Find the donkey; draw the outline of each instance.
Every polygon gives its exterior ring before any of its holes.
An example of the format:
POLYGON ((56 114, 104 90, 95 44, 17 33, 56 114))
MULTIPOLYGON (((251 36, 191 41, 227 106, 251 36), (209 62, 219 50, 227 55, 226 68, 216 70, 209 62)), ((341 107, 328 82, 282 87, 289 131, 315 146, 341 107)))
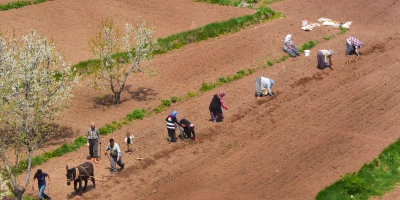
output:
POLYGON ((82 195, 83 190, 86 190, 87 184, 89 178, 91 179, 93 184, 93 188, 95 189, 95 184, 94 169, 93 164, 89 162, 86 162, 76 167, 70 168, 66 165, 67 175, 66 173, 67 183, 68 187, 71 183, 71 181, 74 181, 74 190, 81 195, 82 195), (82 180, 85 181, 85 185, 82 191, 82 180), (79 190, 76 188, 78 182, 79 184, 79 190))

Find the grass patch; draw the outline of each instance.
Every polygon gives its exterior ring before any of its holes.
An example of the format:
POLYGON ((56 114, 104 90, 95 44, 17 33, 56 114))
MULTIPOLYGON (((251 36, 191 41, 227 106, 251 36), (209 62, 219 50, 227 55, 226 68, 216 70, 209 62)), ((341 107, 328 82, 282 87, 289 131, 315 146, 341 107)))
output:
POLYGON ((400 173, 399 169, 400 165, 400 138, 383 150, 381 154, 371 162, 363 165, 357 173, 346 174, 339 180, 318 193, 316 197, 317 200, 330 200, 339 199, 344 200, 349 199, 367 199, 373 196, 381 196, 387 192, 395 189, 397 183, 400 182, 400 173))
MULTIPOLYGON (((32 160, 32 164, 31 162, 32 168, 38 166, 46 162, 52 158, 57 157, 59 157, 67 153, 74 151, 83 146, 86 144, 86 138, 82 136, 76 138, 74 142, 70 144, 64 144, 58 148, 53 150, 54 151, 46 152, 42 155, 33 157, 32 160)), ((14 168, 13 173, 17 175, 21 174, 26 170, 28 165, 28 161, 26 160, 22 160, 24 161, 20 161, 14 168)))
MULTIPOLYGON (((178 49, 188 44, 202 41, 210 38, 214 38, 224 34, 237 32, 246 27, 251 25, 258 24, 271 19, 277 18, 281 16, 281 14, 276 12, 269 8, 265 7, 259 7, 254 14, 242 16, 243 17, 233 18, 225 21, 212 23, 195 29, 184 32, 178 33, 165 38, 159 38, 157 41, 159 45, 159 49, 154 53, 155 55, 159 54, 163 54, 175 49, 178 49)), ((82 61, 72 67, 77 70, 75 71, 81 74, 90 74, 96 66, 98 66, 99 61, 95 59, 93 60, 82 61)), ((128 61, 124 52, 122 52, 113 56, 120 58, 121 61, 127 63, 128 61)))
POLYGON ((288 58, 290 57, 286 55, 283 56, 275 60, 275 63, 280 63, 284 61, 288 58))
POLYGON ((16 9, 24 7, 30 5, 42 3, 48 1, 46 0, 39 0, 29 1, 20 0, 12 2, 5 4, 0 4, 0 10, 3 11, 9 10, 12 9, 16 9))
POLYGON ((335 37, 335 35, 327 35, 329 36, 324 36, 323 39, 326 40, 326 41, 331 39, 335 37))
POLYGON ((348 30, 348 29, 340 27, 339 30, 340 30, 339 34, 343 34, 347 32, 348 30))
POLYGON ((304 52, 304 50, 308 50, 312 48, 317 45, 318 41, 309 41, 305 43, 300 47, 299 51, 302 52, 304 52))
MULTIPOLYGON (((242 0, 193 0, 196 2, 205 2, 213 4, 217 4, 221 5, 232 6, 238 7, 241 4, 242 0)), ((245 0, 245 2, 250 4, 252 3, 256 3, 259 1, 257 0, 245 0)))
POLYGON ((268 60, 267 63, 268 66, 273 66, 274 64, 274 62, 270 60, 268 60))
POLYGON ((270 4, 281 1, 283 0, 261 0, 261 2, 260 6, 268 6, 266 5, 270 4))
POLYGON ((171 106, 171 101, 167 99, 168 100, 161 100, 161 102, 157 107, 152 110, 157 114, 161 112, 166 108, 171 106))

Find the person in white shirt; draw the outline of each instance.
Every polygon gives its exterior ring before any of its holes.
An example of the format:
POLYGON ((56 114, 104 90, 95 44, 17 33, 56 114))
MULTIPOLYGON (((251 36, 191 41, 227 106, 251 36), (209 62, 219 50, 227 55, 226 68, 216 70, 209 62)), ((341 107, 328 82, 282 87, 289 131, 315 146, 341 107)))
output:
POLYGON ((122 156, 120 148, 118 144, 116 143, 114 143, 114 139, 110 138, 109 143, 105 151, 105 155, 108 155, 107 151, 109 150, 110 152, 109 159, 110 157, 111 167, 111 173, 113 174, 117 173, 116 165, 117 163, 119 167, 120 165, 121 170, 123 170, 125 165, 122 161, 122 156))
POLYGON ((255 97, 258 98, 260 97, 270 95, 273 99, 274 95, 271 90, 272 86, 275 84, 274 80, 265 77, 259 76, 256 78, 255 91, 255 97))
POLYGON ((124 152, 128 152, 130 155, 132 152, 131 146, 132 142, 132 139, 135 137, 129 132, 127 132, 125 140, 125 142, 127 145, 127 150, 124 152))

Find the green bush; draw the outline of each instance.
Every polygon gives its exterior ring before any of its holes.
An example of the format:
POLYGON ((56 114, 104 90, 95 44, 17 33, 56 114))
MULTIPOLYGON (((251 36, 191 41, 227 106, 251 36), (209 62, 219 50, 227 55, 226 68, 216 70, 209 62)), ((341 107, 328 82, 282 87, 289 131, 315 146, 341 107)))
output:
POLYGON ((176 103, 178 101, 178 97, 174 96, 172 98, 171 96, 171 101, 172 103, 176 103))
POLYGON ((0 10, 4 11, 12 9, 15 9, 22 8, 22 7, 34 4, 38 4, 44 2, 46 2, 46 0, 39 0, 29 1, 23 0, 20 0, 12 2, 6 4, 0 5, 0 10))
POLYGON ((300 47, 300 52, 304 52, 304 50, 308 50, 312 48, 317 45, 318 41, 309 41, 307 42, 300 47))
MULTIPOLYGON (((46 152, 42 155, 33 157, 32 160, 31 167, 34 167, 42 164, 54 157, 58 157, 70 152, 74 151, 83 146, 86 144, 86 138, 82 136, 78 136, 72 144, 64 144, 58 148, 50 152, 46 152)), ((28 160, 23 160, 18 163, 14 168, 14 173, 18 175, 23 173, 27 168, 28 164, 28 160)))
POLYGON ((273 66, 274 64, 274 62, 270 60, 268 60, 267 63, 268 66, 273 66))
POLYGON ((208 84, 205 82, 203 82, 201 87, 200 90, 202 92, 208 91, 215 88, 216 87, 216 83, 212 83, 208 84))
POLYGON ((187 92, 187 96, 189 96, 191 98, 195 97, 196 95, 197 97, 197 93, 193 92, 187 92))

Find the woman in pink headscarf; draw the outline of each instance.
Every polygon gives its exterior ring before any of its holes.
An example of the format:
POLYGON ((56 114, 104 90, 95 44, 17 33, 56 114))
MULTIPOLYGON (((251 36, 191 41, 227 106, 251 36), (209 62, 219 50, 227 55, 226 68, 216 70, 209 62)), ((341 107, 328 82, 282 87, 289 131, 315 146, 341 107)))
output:
POLYGON ((219 121, 223 121, 224 117, 223 118, 222 108, 228 110, 228 108, 224 103, 223 98, 225 95, 225 93, 221 91, 219 93, 214 95, 211 102, 209 107, 210 113, 211 118, 214 123, 218 120, 219 121))

